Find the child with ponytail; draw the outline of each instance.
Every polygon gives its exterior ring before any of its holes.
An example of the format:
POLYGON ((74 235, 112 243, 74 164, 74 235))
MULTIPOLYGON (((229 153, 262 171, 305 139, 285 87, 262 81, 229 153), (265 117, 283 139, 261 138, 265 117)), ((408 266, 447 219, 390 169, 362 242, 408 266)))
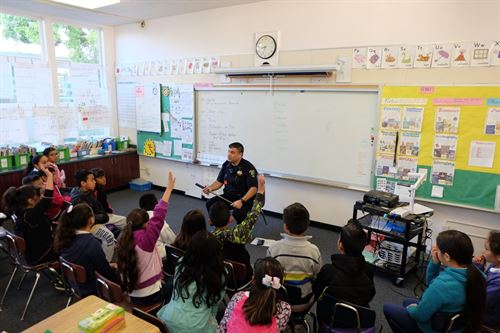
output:
POLYGON ((47 168, 48 160, 48 158, 44 155, 35 155, 34 157, 33 155, 25 169, 24 174, 26 176, 30 175, 30 176, 38 174, 43 168, 47 168))
POLYGON ((271 257, 256 260, 254 267, 254 288, 249 292, 239 292, 234 295, 227 307, 223 318, 221 321, 217 331, 218 333, 229 332, 247 333, 276 332, 284 332, 291 314, 291 308, 289 304, 280 299, 281 282, 284 274, 283 269, 279 262, 275 259, 271 257))
POLYGON ((58 253, 65 259, 71 262, 85 267, 86 273, 86 282, 78 287, 83 297, 96 293, 96 281, 94 271, 98 272, 108 279, 117 282, 119 281, 115 272, 108 262, 101 246, 99 242, 90 231, 95 222, 95 218, 92 209, 85 202, 74 206, 69 206, 67 210, 62 213, 56 232, 54 242, 54 250, 58 253))
POLYGON ((33 265, 57 260, 57 256, 53 250, 52 226, 51 221, 47 215, 47 212, 51 206, 54 186, 53 185, 53 174, 41 164, 41 171, 43 171, 47 178, 45 189, 32 185, 24 185, 18 188, 10 187, 3 195, 3 206, 7 215, 13 218, 15 225, 15 233, 19 236, 24 238, 26 245, 25 257, 28 263, 33 265))
POLYGON ((474 249, 470 238, 462 232, 454 230, 448 230, 440 233, 436 240, 437 246, 433 247, 431 251, 432 259, 429 263, 427 270, 427 277, 428 287, 423 294, 420 300, 406 300, 402 305, 384 304, 384 313, 386 318, 394 332, 415 333, 439 333, 432 329, 432 318, 438 312, 454 313, 463 312, 465 317, 465 324, 464 333, 474 333, 479 332, 486 303, 486 284, 484 276, 472 263, 474 249))
POLYGON ((147 212, 142 209, 134 209, 127 215, 127 224, 120 237, 118 247, 118 268, 122 276, 123 282, 133 303, 139 305, 149 305, 168 298, 170 292, 166 286, 162 284, 162 261, 156 247, 156 243, 160 235, 164 222, 168 207, 168 202, 175 185, 175 179, 171 171, 169 172, 167 185, 161 200, 157 204, 154 209, 153 215, 150 220, 147 212))

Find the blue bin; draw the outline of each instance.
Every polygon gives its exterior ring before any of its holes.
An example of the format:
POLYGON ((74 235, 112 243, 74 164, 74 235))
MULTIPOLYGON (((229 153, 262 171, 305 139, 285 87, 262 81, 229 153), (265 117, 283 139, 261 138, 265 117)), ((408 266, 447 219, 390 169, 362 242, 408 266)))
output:
POLYGON ((140 192, 144 192, 150 190, 152 186, 152 182, 141 179, 135 179, 129 182, 129 188, 132 190, 140 192))

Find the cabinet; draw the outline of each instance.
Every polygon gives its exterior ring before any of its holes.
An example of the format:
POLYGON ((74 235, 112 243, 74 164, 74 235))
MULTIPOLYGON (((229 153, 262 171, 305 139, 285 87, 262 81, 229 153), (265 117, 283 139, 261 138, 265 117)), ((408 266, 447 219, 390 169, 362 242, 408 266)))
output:
POLYGON ((390 215, 391 209, 357 201, 354 206, 353 213, 353 218, 359 221, 364 229, 368 232, 369 239, 375 238, 375 251, 378 255, 374 261, 369 263, 379 270, 389 273, 395 278, 393 282, 397 285, 402 284, 406 276, 422 262, 422 250, 425 254, 425 249, 424 238, 427 227, 427 218, 433 214, 417 215, 411 214, 404 217, 390 215), (361 212, 362 216, 358 218, 358 212, 361 212), (410 256, 407 254, 412 253, 414 249, 414 255, 410 256), (383 241, 379 241, 382 237, 383 241))
MULTIPOLYGON (((139 177, 139 159, 136 151, 131 151, 109 155, 101 155, 93 157, 87 157, 58 162, 58 166, 65 171, 66 177, 66 186, 73 187, 77 185, 74 176, 75 172, 81 169, 89 169, 99 167, 103 169, 106 175, 107 181, 106 189, 113 190, 128 186, 128 182, 132 179, 139 177)), ((24 173, 24 169, 19 169, 15 170, 11 170, 0 173, 0 194, 3 194, 8 187, 13 186, 20 186, 24 173)))

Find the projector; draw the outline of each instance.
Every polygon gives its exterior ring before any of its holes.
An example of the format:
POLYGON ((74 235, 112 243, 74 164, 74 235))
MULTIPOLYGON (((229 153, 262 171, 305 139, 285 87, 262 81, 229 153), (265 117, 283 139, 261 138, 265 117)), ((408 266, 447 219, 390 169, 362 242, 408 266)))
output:
POLYGON ((371 190, 364 195, 363 199, 364 203, 390 208, 394 207, 398 204, 399 200, 399 196, 391 193, 380 191, 375 190, 371 190))

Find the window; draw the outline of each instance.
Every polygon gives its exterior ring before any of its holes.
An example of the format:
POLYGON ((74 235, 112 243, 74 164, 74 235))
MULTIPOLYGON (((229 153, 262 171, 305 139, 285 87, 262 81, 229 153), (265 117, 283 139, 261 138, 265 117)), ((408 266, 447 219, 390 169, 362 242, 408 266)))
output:
POLYGON ((27 17, 11 15, 3 13, 0 13, 0 52, 5 55, 19 56, 20 55, 41 57, 42 53, 41 41, 40 24, 39 20, 27 17))
POLYGON ((61 60, 68 60, 74 63, 100 64, 100 44, 99 31, 95 29, 84 28, 60 23, 55 23, 53 26, 53 35, 56 59, 61 60))
POLYGON ((110 136, 112 120, 104 76, 102 60, 101 37, 102 33, 101 29, 76 26, 58 22, 45 24, 43 18, 39 19, 0 13, 0 145, 36 144, 40 142, 61 143, 66 139, 87 136, 110 136), (51 39, 49 33, 53 37, 54 45, 46 45, 45 41, 51 39), (54 53, 44 51, 54 46, 54 53))

